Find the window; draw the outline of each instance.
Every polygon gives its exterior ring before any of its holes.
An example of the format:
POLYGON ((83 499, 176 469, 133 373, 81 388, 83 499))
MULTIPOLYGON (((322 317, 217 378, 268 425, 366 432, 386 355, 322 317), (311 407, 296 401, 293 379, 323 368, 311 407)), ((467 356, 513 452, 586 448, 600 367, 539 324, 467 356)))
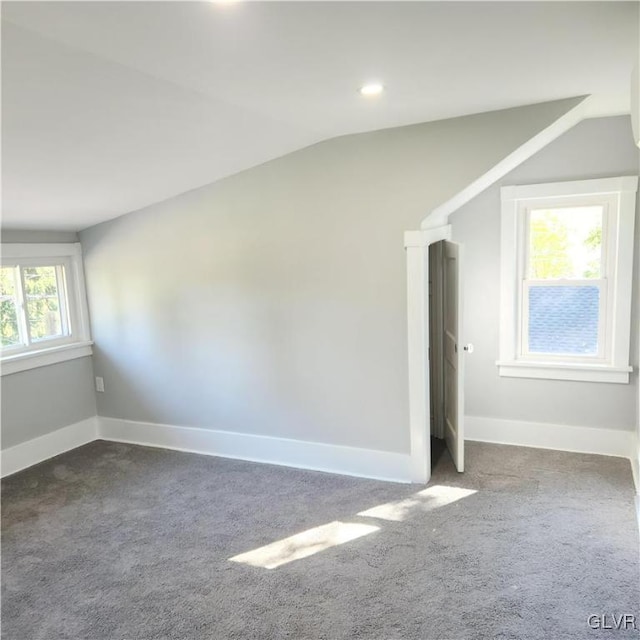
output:
POLYGON ((7 244, 2 246, 2 258, 0 266, 0 349, 3 375, 91 354, 88 320, 80 244, 7 244))
POLYGON ((502 188, 501 326, 499 372, 504 376, 627 383, 629 378, 629 345, 635 202, 638 178, 634 177, 616 178, 502 188))

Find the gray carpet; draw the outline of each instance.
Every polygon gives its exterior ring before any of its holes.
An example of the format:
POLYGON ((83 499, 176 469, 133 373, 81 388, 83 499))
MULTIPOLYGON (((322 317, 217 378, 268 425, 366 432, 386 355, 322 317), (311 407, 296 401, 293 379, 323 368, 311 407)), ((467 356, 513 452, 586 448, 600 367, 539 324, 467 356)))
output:
POLYGON ((472 443, 467 444, 468 472, 458 476, 446 451, 439 456, 430 488, 401 485, 98 441, 4 480, 3 484, 2 637, 7 640, 312 639, 422 640, 504 638, 559 640, 566 638, 640 638, 640 631, 592 631, 586 621, 590 614, 638 614, 639 588, 638 537, 629 462, 621 459, 472 443), (278 547, 246 556, 248 552, 318 526, 316 537, 289 540, 278 547), (286 563, 270 569, 258 565, 265 559, 286 563), (343 531, 361 536, 343 541, 343 531))

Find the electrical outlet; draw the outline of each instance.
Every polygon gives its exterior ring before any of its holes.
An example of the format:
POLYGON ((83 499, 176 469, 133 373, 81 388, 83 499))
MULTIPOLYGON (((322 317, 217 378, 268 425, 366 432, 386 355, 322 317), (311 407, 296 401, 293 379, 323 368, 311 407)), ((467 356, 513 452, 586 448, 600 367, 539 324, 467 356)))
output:
POLYGON ((104 392, 105 390, 104 385, 104 381, 103 377, 98 377, 98 375, 95 379, 96 383, 96 391, 99 392, 104 392))

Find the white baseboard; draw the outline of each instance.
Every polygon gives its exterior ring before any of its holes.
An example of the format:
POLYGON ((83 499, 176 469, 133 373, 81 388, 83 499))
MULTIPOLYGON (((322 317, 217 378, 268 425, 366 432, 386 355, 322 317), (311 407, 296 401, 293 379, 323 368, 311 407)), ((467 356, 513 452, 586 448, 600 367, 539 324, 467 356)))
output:
POLYGON ((465 439, 484 442, 511 445, 622 457, 633 459, 638 454, 633 452, 634 435, 632 431, 540 423, 471 416, 465 416, 465 439))
POLYGON ((318 443, 282 438, 159 424, 100 417, 98 431, 100 439, 244 460, 388 481, 409 482, 410 455, 404 454, 318 443))
MULTIPOLYGON (((273 437, 141 422, 103 417, 93 417, 2 451, 0 462, 0 475, 4 477, 99 438, 107 440, 292 467, 388 481, 410 482, 410 455, 344 446, 325 444, 273 437)), ((630 459, 637 491, 640 486, 640 473, 636 436, 634 432, 468 416, 465 419, 466 440, 623 457, 630 459)))
POLYGON ((96 416, 81 421, 1 451, 0 466, 0 476, 4 477, 12 474, 70 450, 88 443, 97 439, 98 429, 98 421, 96 416))

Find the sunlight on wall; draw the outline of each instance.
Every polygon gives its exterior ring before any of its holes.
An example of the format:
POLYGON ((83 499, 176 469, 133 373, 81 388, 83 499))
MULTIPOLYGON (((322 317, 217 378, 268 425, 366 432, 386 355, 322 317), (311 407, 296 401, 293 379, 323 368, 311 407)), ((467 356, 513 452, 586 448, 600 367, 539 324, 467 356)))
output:
POLYGON ((324 550, 350 541, 372 533, 379 530, 378 526, 353 523, 334 522, 319 526, 259 548, 230 558, 230 561, 242 563, 261 568, 272 569, 296 560, 310 556, 324 550))
POLYGON ((417 510, 424 512, 452 503, 476 493, 476 490, 440 485, 435 485, 417 493, 413 497, 394 502, 386 503, 358 513, 359 516, 370 517, 394 521, 404 521, 412 511, 417 510))

